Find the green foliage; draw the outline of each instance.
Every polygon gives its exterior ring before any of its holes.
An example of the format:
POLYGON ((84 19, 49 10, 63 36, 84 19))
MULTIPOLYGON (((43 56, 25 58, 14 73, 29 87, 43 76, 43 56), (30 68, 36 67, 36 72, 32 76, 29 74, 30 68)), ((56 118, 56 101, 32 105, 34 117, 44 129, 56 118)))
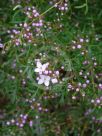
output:
MULTIPOLYGON (((5 1, 0 1, 0 13, 1 17, 0 24, 0 31, 1 43, 3 43, 3 46, 0 50, 0 135, 3 136, 73 136, 101 136, 102 132, 102 114, 102 101, 97 104, 96 100, 100 100, 100 97, 102 97, 102 87, 98 86, 101 84, 102 86, 102 28, 101 24, 102 12, 102 4, 101 0, 97 0, 97 2, 94 0, 90 1, 86 0, 81 0, 67 1, 68 11, 61 11, 55 7, 55 2, 51 5, 48 0, 47 1, 43 0, 18 0, 20 1, 13 0, 9 1, 3 0, 5 1), (51 83, 48 88, 43 84, 39 85, 36 79, 39 75, 34 71, 36 67, 36 63, 35 59, 40 59, 42 65, 49 61, 49 69, 52 71, 59 71, 58 84, 51 83), (13 119, 18 121, 21 114, 28 114, 27 122, 24 127, 19 128, 16 124, 11 125, 7 125, 7 122, 13 119), (27 12, 26 7, 32 7, 32 6, 36 7, 40 15, 36 18, 31 18, 26 15, 27 12), (31 42, 28 42, 29 38, 28 39, 23 36, 28 33, 24 26, 24 23, 27 23, 29 30, 27 30, 33 34, 30 38, 31 42), (32 23, 34 23, 42 19, 43 21, 43 26, 40 28, 32 27, 32 23), (13 39, 12 37, 13 33, 12 30, 15 30, 20 32, 17 36, 15 33, 13 39), (87 80, 91 81, 84 87, 79 87, 78 84, 85 85, 87 80), (17 46, 15 41, 19 38, 19 45, 17 46), (72 85, 74 89, 69 89, 67 85, 72 85), (31 127, 28 123, 33 120, 33 124, 31 127), (41 105, 42 111, 39 111, 39 102, 41 105), (86 61, 90 62, 87 64, 82 64, 86 61), (80 38, 84 40, 83 42, 80 42, 80 38), (48 112, 44 112, 45 109, 48 109, 48 112), (81 48, 77 48, 81 43, 81 48), (32 110, 31 106, 34 106, 34 110, 32 110), (78 74, 82 71, 83 75, 78 74), (11 33, 7 33, 10 29, 11 33)), ((57 0, 58 5, 63 4, 64 0, 57 0)))

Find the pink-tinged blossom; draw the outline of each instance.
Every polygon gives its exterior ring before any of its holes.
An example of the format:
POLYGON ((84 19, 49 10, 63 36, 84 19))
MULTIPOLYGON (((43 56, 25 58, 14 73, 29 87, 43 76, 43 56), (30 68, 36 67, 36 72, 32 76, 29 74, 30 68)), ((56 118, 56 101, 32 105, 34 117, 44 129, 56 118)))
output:
POLYGON ((37 64, 37 68, 35 68, 35 72, 40 73, 38 74, 42 74, 42 72, 44 72, 48 66, 49 64, 50 63, 40 64, 42 63, 38 61, 37 64))
POLYGON ((58 83, 58 80, 55 78, 51 79, 51 80, 53 84, 58 83))
POLYGON ((51 80, 50 76, 42 75, 40 75, 40 77, 38 81, 38 84, 44 84, 45 86, 49 86, 50 82, 50 78, 51 80))

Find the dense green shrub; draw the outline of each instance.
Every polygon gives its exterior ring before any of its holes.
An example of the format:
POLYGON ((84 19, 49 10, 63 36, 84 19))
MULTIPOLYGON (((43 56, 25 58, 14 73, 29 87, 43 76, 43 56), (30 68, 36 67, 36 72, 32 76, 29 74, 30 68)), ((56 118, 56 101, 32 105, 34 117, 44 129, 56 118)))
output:
POLYGON ((5 0, 0 2, 0 14, 1 18, 0 23, 0 95, 0 136, 72 136, 101 136, 102 132, 102 4, 101 0, 90 0, 92 1, 84 0, 44 0, 13 0, 9 1, 5 0))

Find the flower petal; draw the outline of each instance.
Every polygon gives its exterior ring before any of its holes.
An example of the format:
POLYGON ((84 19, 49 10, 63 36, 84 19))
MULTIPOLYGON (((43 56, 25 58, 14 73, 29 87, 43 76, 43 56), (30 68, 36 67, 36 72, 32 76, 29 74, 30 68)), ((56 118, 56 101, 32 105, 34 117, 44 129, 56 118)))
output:
POLYGON ((44 82, 44 80, 40 79, 39 78, 38 84, 43 84, 44 82))
POLYGON ((35 71, 36 72, 40 72, 40 69, 39 68, 35 68, 34 72, 35 71))
POLYGON ((59 81, 55 78, 51 80, 53 84, 57 83, 59 81))
POLYGON ((40 75, 40 77, 43 81, 45 79, 45 75, 40 75))
POLYGON ((42 65, 38 60, 37 65, 37 67, 40 68, 42 67, 42 65))
POLYGON ((48 81, 52 78, 50 76, 46 76, 45 79, 46 80, 48 81))
POLYGON ((42 71, 46 71, 45 70, 47 67, 44 63, 42 66, 42 71))
POLYGON ((49 81, 47 80, 45 80, 44 84, 46 85, 44 86, 49 86, 49 81))

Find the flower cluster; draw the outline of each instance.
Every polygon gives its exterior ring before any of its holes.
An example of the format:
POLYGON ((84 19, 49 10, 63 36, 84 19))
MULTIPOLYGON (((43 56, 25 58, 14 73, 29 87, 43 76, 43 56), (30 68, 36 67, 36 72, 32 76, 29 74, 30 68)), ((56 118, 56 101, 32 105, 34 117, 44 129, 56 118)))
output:
POLYGON ((85 96, 85 92, 82 92, 82 90, 86 89, 90 84, 90 72, 83 73, 85 72, 82 70, 80 70, 79 75, 82 79, 81 78, 82 82, 77 82, 79 81, 72 83, 68 83, 68 91, 71 91, 78 92, 82 93, 82 96, 85 96))
POLYGON ((17 46, 19 46, 21 44, 21 40, 19 39, 20 31, 21 30, 13 29, 12 30, 8 30, 7 33, 10 34, 10 38, 11 38, 13 44, 17 46))
POLYGON ((94 99, 90 100, 92 101, 90 102, 96 106, 102 107, 102 95, 101 97, 94 99))
POLYGON ((43 21, 40 16, 40 15, 34 6, 32 7, 27 7, 24 12, 26 15, 32 22, 30 22, 33 27, 39 27, 43 26, 43 21))
POLYGON ((6 122, 7 125, 15 125, 19 127, 23 127, 26 123, 28 118, 28 115, 26 114, 21 114, 15 119, 11 119, 11 120, 6 122))
MULTIPOLYGON (((26 102, 28 107, 30 107, 30 112, 34 114, 33 115, 27 112, 25 114, 15 115, 16 116, 12 119, 6 122, 6 125, 11 126, 17 126, 21 128, 25 126, 27 124, 31 127, 32 127, 35 121, 36 120, 40 118, 40 114, 41 114, 45 113, 49 111, 47 107, 46 109, 40 102, 36 102, 38 101, 34 98, 26 98, 25 101, 26 102)), ((28 95, 31 96, 31 94, 28 95)))
POLYGON ((43 84, 48 87, 50 85, 50 81, 52 84, 58 83, 59 73, 59 71, 53 71, 49 69, 49 63, 48 62, 43 64, 39 61, 41 60, 36 60, 36 68, 34 70, 37 74, 38 72, 38 77, 37 78, 38 84, 43 84))
POLYGON ((36 7, 26 7, 24 10, 24 14, 28 17, 28 21, 24 23, 17 23, 19 24, 15 25, 15 29, 8 30, 7 32, 10 36, 11 40, 12 43, 17 46, 22 45, 22 38, 23 40, 23 45, 26 45, 28 43, 34 43, 34 36, 38 36, 36 37, 40 36, 42 37, 43 35, 41 31, 41 27, 43 26, 43 21, 40 16, 36 9, 34 8, 36 7))
MULTIPOLYGON (((77 49, 81 49, 82 48, 84 44, 89 42, 89 38, 88 37, 84 38, 80 38, 82 37, 78 38, 78 40, 73 40, 72 43, 72 48, 73 50, 77 49)), ((82 53, 82 55, 83 55, 83 54, 82 53)))
MULTIPOLYGON (((32 35, 31 33, 30 36, 33 35, 34 35, 38 37, 39 36, 43 36, 42 32, 41 31, 41 27, 43 26, 43 22, 42 18, 39 13, 34 6, 30 7, 26 7, 24 11, 25 15, 27 16, 29 20, 28 24, 26 24, 26 28, 29 28, 26 30, 31 30, 32 31, 32 35), (28 26, 30 27, 27 27, 28 26)), ((26 35, 25 36, 26 38, 26 35)))
POLYGON ((68 9, 68 0, 64 0, 63 2, 58 3, 58 0, 54 0, 49 2, 52 6, 53 5, 55 4, 55 7, 59 9, 61 11, 67 11, 68 9))
POLYGON ((38 112, 43 112, 41 113, 45 112, 48 112, 48 109, 43 107, 41 103, 36 101, 36 99, 34 98, 32 99, 26 99, 26 101, 29 105, 32 110, 36 110, 38 112))
MULTIPOLYGON (((34 123, 34 119, 29 116, 27 115, 29 114, 20 114, 19 116, 14 119, 10 119, 12 120, 6 122, 6 125, 9 126, 17 126, 21 128, 23 127, 27 124, 31 127, 32 127, 34 123)), ((36 115, 35 118, 36 119, 40 118, 36 115)))

